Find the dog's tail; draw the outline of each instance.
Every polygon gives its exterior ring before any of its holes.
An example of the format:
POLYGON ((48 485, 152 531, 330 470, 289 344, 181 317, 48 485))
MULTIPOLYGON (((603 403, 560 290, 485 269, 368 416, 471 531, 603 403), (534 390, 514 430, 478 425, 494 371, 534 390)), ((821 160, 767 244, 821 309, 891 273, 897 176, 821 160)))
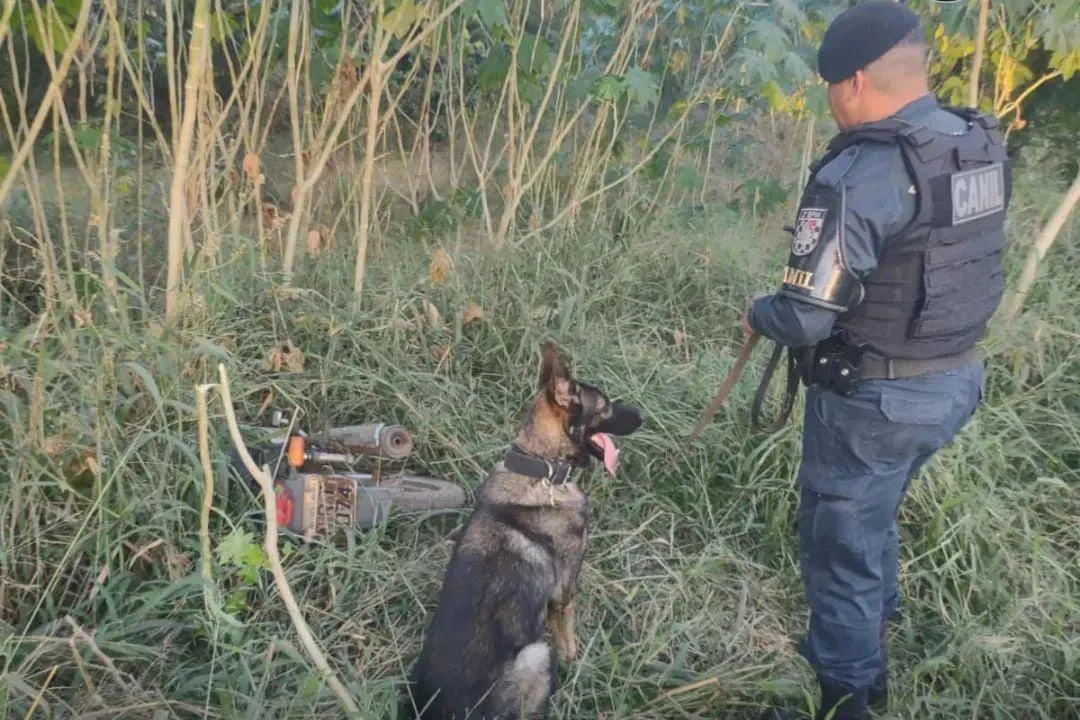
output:
POLYGON ((516 706, 520 717, 531 717, 542 714, 556 688, 556 677, 555 673, 556 657, 553 649, 545 642, 536 642, 525 647, 519 652, 513 662, 506 667, 500 684, 503 698, 516 706))

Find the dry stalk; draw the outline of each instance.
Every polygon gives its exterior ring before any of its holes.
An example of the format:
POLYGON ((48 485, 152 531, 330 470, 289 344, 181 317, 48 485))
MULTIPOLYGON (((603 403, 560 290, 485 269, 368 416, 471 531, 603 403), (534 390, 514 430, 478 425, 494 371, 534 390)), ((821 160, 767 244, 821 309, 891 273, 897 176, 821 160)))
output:
POLYGON ((969 79, 968 98, 968 106, 977 107, 979 98, 980 78, 986 38, 990 0, 979 0, 979 11, 975 38, 971 72, 969 79))
MULTIPOLYGON (((362 293, 366 267, 366 255, 369 236, 372 199, 372 188, 376 148, 379 135, 381 97, 383 89, 383 73, 387 69, 379 59, 371 59, 369 79, 369 95, 367 103, 367 118, 365 140, 365 154, 362 167, 358 233, 354 271, 354 293, 358 302, 362 293)), ((380 47, 379 58, 383 53, 386 47, 380 47)))
POLYGON ((55 663, 50 669, 48 675, 40 688, 31 705, 24 716, 24 720, 31 720, 35 715, 36 710, 47 690, 51 685, 53 677, 61 666, 55 663))
MULTIPOLYGON (((290 220, 286 250, 283 265, 284 282, 286 286, 291 285, 294 258, 307 199, 324 172, 332 154, 337 148, 337 141, 361 95, 365 89, 371 89, 375 72, 392 71, 405 56, 410 53, 455 12, 466 0, 451 0, 439 14, 432 18, 387 60, 382 59, 388 47, 390 38, 387 34, 384 40, 377 41, 361 77, 343 104, 335 108, 336 118, 331 128, 325 118, 319 134, 313 144, 318 150, 305 174, 298 176, 295 191, 296 197, 290 220)), ((371 99, 377 98, 377 93, 371 92, 371 99)), ((367 232, 367 228, 361 228, 359 232, 367 232)), ((362 198, 371 196, 366 191, 362 198)))
MULTIPOLYGON (((622 184, 637 174, 655 156, 668 140, 674 137, 680 132, 686 121, 685 113, 660 139, 649 152, 645 155, 623 175, 607 183, 603 183, 600 187, 580 198, 579 203, 582 204, 622 184)), ((569 215, 575 208, 575 204, 569 204, 547 222, 530 231, 522 237, 518 244, 522 244, 556 225, 569 215)))
POLYGON ((270 476, 265 470, 258 467, 249 453, 241 435, 233 406, 225 365, 218 363, 220 382, 218 387, 223 405, 229 434, 247 470, 258 482, 263 495, 266 527, 264 546, 277 589, 285 604, 301 643, 327 685, 351 716, 359 717, 358 707, 327 661, 305 620, 285 575, 278 547, 278 531, 275 502, 275 493, 270 476))
POLYGON ((1058 236, 1067 219, 1080 201, 1080 172, 1078 172, 1066 194, 1050 219, 1040 232, 1028 253, 1021 275, 1013 292, 1008 295, 1002 307, 1002 315, 1006 324, 1012 324, 1036 277, 1040 263, 1058 236))
POLYGON ((92 3, 83 3, 73 32, 56 72, 52 74, 51 80, 33 121, 22 143, 15 152, 6 175, 0 183, 0 206, 4 205, 8 195, 23 165, 27 160, 35 146, 37 138, 53 105, 59 103, 61 87, 67 75, 76 52, 80 46, 84 36, 92 3))
POLYGON ((212 553, 210 535, 210 519, 213 502, 214 481, 209 448, 208 428, 207 393, 211 388, 219 387, 215 384, 202 384, 196 387, 196 400, 199 446, 199 455, 204 477, 203 495, 200 518, 200 535, 202 555, 202 573, 204 598, 210 617, 216 616, 219 605, 213 591, 215 589, 212 568, 212 553))
POLYGON ((198 101, 209 48, 208 40, 209 12, 208 0, 196 0, 189 48, 188 71, 185 86, 183 115, 176 148, 169 207, 167 280, 166 293, 166 320, 173 320, 179 307, 180 275, 185 241, 191 225, 187 222, 187 204, 186 189, 198 107, 198 101))
MULTIPOLYGON (((523 182, 527 162, 543 118, 553 95, 560 70, 567 59, 567 50, 570 38, 574 36, 574 30, 580 11, 580 0, 574 2, 562 33, 562 38, 544 94, 531 127, 521 146, 521 160, 516 165, 512 156, 508 165, 513 174, 509 184, 509 196, 507 204, 504 208, 496 239, 496 246, 502 245, 521 199, 536 181, 565 137, 576 124, 578 119, 588 104, 583 103, 577 112, 564 125, 561 132, 553 134, 560 139, 549 142, 549 151, 539 164, 527 183, 523 182)), ((516 78, 518 74, 512 70, 507 74, 512 85, 510 98, 517 100, 516 78)), ((508 142, 513 149, 515 136, 514 123, 512 121, 508 142)), ((525 130, 523 122, 521 130, 525 130)))

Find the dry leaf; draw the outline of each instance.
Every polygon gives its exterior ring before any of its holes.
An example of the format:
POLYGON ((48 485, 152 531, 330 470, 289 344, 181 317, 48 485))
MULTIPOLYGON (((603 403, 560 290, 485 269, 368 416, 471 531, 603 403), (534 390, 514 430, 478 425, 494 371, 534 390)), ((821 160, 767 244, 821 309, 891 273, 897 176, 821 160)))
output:
POLYGON ((310 255, 317 256, 323 252, 330 249, 333 244, 333 234, 331 229, 327 225, 320 224, 309 231, 306 238, 307 248, 310 255))
POLYGON ((293 287, 287 286, 281 286, 274 289, 273 294, 279 299, 285 301, 289 301, 297 299, 299 296, 298 290, 293 287))
POLYGON ((227 332, 220 335, 216 338, 216 343, 222 348, 231 351, 235 351, 238 334, 235 332, 227 332))
POLYGON ((262 184, 264 180, 264 176, 260 170, 260 161, 258 155, 249 152, 244 158, 242 165, 244 171, 250 183, 254 185, 262 184))
POLYGON ((428 281, 432 286, 436 286, 445 282, 452 267, 452 261, 449 255, 443 249, 436 249, 431 255, 428 273, 428 281))
POLYGON ((265 397, 259 407, 256 417, 261 417, 269 407, 275 396, 274 392, 272 389, 267 392, 265 397))
POLYGON ((303 353, 298 347, 288 345, 289 350, 285 353, 284 358, 286 369, 290 372, 298 373, 303 371, 305 360, 303 353))
POLYGON ((474 303, 470 303, 461 313, 461 320, 463 325, 485 317, 485 311, 479 306, 474 303))
POLYGON ((428 324, 432 327, 441 327, 441 317, 437 308, 424 297, 422 300, 422 305, 423 313, 428 324))
POLYGON ((84 476, 88 473, 93 476, 98 476, 101 472, 100 465, 92 449, 86 449, 73 458, 68 467, 68 477, 73 480, 86 479, 84 476))
POLYGON ((92 315, 90 311, 80 306, 76 306, 72 311, 73 318, 77 327, 82 328, 90 326, 92 322, 92 315))
POLYGON ((435 346, 428 348, 428 352, 441 364, 446 361, 450 352, 450 345, 442 345, 440 346, 435 346))
POLYGON ((44 438, 41 444, 41 452, 47 456, 54 457, 60 454, 70 443, 68 438, 58 435, 54 435, 44 438))
POLYGON ((674 343, 677 349, 681 350, 685 349, 686 343, 686 337, 685 333, 681 330, 676 329, 673 334, 674 339, 674 343))
POLYGON ((274 347, 269 351, 267 359, 270 367, 273 372, 280 372, 283 368, 288 372, 298 373, 303 371, 304 367, 304 356, 301 350, 290 343, 287 342, 281 345, 274 347))
POLYGON ((274 205, 268 202, 264 202, 262 207, 264 224, 269 225, 271 230, 281 230, 289 219, 290 213, 283 213, 274 205))
POLYGON ((321 239, 318 230, 312 228, 307 235, 307 251, 312 257, 316 257, 320 254, 322 247, 321 239))

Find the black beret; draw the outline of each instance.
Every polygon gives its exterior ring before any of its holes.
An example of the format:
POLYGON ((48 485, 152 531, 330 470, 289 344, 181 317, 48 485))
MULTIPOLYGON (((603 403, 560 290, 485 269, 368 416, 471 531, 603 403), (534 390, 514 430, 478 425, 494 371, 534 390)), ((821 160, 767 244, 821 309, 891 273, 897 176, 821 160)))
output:
POLYGON ((905 35, 920 24, 919 16, 900 2, 892 0, 870 0, 849 8, 837 16, 827 29, 818 54, 818 72, 827 83, 834 83, 845 79, 878 58, 899 42, 905 35))

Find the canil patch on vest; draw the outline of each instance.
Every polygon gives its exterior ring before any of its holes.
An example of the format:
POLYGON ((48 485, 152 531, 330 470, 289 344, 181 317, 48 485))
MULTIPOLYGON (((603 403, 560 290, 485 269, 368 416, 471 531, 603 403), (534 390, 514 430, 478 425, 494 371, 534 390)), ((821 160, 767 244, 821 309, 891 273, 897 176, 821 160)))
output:
POLYGON ((1002 163, 995 163, 984 167, 951 174, 950 180, 951 188, 952 224, 957 225, 991 215, 1005 209, 1005 192, 1004 171, 1002 163))
POLYGON ((805 256, 812 252, 817 247, 824 225, 828 210, 824 208, 800 208, 796 221, 795 230, 791 244, 791 252, 796 256, 805 256))

